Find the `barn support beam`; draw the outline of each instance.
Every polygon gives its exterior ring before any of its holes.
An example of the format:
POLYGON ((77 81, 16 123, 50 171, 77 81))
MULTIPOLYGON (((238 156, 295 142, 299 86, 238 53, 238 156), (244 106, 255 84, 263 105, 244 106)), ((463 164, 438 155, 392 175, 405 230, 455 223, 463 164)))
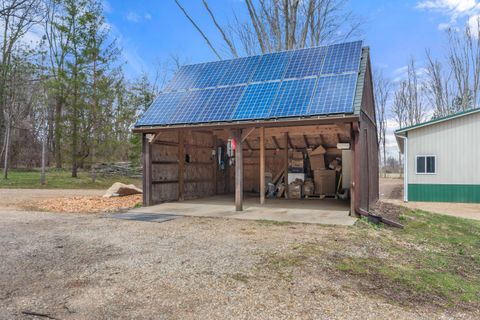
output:
POLYGON ((351 200, 350 207, 351 215, 357 217, 359 216, 358 211, 360 207, 360 151, 361 153, 360 145, 360 141, 359 136, 360 132, 358 123, 354 123, 352 127, 352 143, 351 147, 353 151, 352 167, 351 178, 351 185, 350 196, 351 200))
POLYGON ((184 184, 185 162, 185 142, 184 131, 179 129, 178 134, 178 181, 179 179, 178 188, 178 200, 183 202, 184 198, 184 184))
POLYGON ((287 132, 285 133, 284 134, 285 143, 284 150, 284 162, 285 160, 284 169, 284 173, 285 191, 285 198, 288 199, 288 188, 289 190, 288 181, 288 176, 289 156, 289 137, 287 132))
POLYGON ((235 203, 236 211, 243 211, 243 152, 242 133, 242 129, 236 129, 234 134, 234 138, 236 142, 235 159, 235 203))
POLYGON ((260 204, 264 205, 265 201, 265 128, 261 126, 260 131, 260 189, 259 187, 260 193, 260 204))
POLYGON ((212 135, 212 143, 214 150, 213 154, 212 152, 213 162, 213 169, 212 167, 213 175, 213 181, 214 195, 216 195, 217 194, 218 186, 217 178, 218 174, 218 166, 217 162, 218 156, 217 151, 218 153, 218 141, 217 137, 213 134, 212 135))
POLYGON ((143 134, 142 144, 143 144, 142 148, 143 162, 143 206, 152 206, 152 167, 151 150, 152 148, 150 142, 150 134, 143 134))

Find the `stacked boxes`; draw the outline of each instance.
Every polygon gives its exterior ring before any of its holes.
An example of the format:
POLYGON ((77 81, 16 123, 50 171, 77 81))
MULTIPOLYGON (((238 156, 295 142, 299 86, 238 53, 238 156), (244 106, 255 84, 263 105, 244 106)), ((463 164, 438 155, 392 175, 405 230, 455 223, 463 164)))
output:
POLYGON ((334 195, 336 192, 336 170, 314 170, 315 193, 318 195, 334 195))
POLYGON ((309 153, 310 163, 313 173, 315 189, 315 195, 334 195, 336 192, 336 170, 327 170, 325 163, 325 157, 326 149, 320 146, 309 153))

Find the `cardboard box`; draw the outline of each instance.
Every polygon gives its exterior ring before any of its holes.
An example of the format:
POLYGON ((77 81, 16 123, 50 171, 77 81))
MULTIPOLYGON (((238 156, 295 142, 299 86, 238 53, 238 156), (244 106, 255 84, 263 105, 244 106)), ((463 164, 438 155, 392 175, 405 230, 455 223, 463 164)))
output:
POLYGON ((332 195, 336 193, 336 170, 315 170, 314 173, 315 195, 332 195))
POLYGON ((326 149, 321 146, 320 146, 315 149, 314 150, 309 152, 309 157, 311 170, 324 170, 325 168, 325 157, 326 149))
POLYGON ((303 182, 305 179, 305 174, 303 173, 288 173, 288 184, 289 184, 293 182, 298 179, 299 180, 303 182))
POLYGON ((305 196, 312 196, 315 194, 314 191, 315 190, 314 183, 311 179, 307 179, 304 183, 303 188, 303 192, 305 196))
POLYGON ((297 180, 289 184, 288 189, 288 198, 291 199, 301 199, 303 196, 303 182, 299 180, 297 180))
POLYGON ((325 160, 324 155, 316 155, 314 156, 310 156, 310 164, 311 170, 325 170, 325 160))
POLYGON ((291 152, 291 159, 298 160, 303 160, 304 158, 303 153, 301 152, 291 152))
POLYGON ((303 170, 304 166, 304 162, 303 159, 297 160, 299 159, 291 159, 289 162, 289 167, 294 168, 302 168, 303 170))

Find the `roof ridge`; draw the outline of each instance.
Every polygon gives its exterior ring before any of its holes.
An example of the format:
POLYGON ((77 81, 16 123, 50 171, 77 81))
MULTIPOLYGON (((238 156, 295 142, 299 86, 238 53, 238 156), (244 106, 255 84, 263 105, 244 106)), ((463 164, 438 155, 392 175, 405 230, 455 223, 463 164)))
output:
POLYGON ((271 54, 277 54, 287 52, 291 52, 305 50, 330 47, 337 45, 340 45, 353 43, 360 42, 362 43, 362 49, 368 47, 363 47, 363 40, 356 40, 354 41, 340 42, 327 45, 322 45, 310 47, 292 49, 288 49, 277 51, 265 53, 244 56, 219 60, 207 61, 195 63, 190 63, 180 66, 180 68, 188 66, 200 65, 204 64, 213 63, 224 61, 232 61, 232 60, 248 58, 253 57, 260 57, 271 54))
POLYGON ((395 133, 399 133, 426 126, 446 121, 459 117, 480 112, 480 107, 470 109, 462 111, 461 111, 445 116, 420 123, 395 130, 395 133))

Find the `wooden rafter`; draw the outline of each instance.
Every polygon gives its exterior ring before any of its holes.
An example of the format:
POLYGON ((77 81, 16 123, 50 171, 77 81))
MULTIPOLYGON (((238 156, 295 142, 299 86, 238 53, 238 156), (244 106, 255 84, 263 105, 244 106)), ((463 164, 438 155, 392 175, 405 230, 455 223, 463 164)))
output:
POLYGON ((242 142, 246 141, 247 137, 253 132, 254 132, 256 128, 254 127, 246 129, 245 129, 242 134, 241 140, 242 142))
POLYGON ((303 135, 304 142, 305 144, 305 148, 306 148, 308 149, 310 145, 308 139, 307 135, 303 135))
POLYGON ((272 139, 274 143, 277 150, 278 150, 282 149, 279 144, 278 141, 275 136, 272 136, 272 139))

